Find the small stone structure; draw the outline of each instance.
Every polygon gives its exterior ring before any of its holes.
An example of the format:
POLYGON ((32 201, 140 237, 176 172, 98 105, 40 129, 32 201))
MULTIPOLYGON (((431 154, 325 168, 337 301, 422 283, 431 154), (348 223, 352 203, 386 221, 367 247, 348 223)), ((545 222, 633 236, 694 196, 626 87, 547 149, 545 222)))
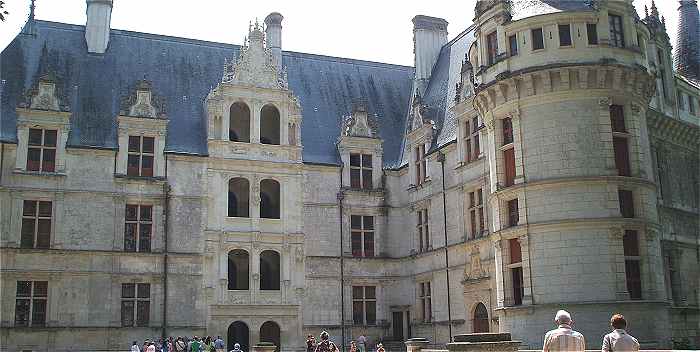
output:
POLYGON ((259 342, 259 343, 251 347, 251 352, 273 352, 278 348, 273 343, 267 342, 259 342))
MULTIPOLYGON (((488 351, 511 352, 517 351, 521 341, 512 341, 510 333, 473 333, 471 334, 462 334, 454 336, 454 342, 447 344, 447 351, 451 352, 474 351, 488 351)), ((425 350, 429 343, 428 339, 422 338, 413 338, 406 341, 407 352, 419 352, 425 350)))

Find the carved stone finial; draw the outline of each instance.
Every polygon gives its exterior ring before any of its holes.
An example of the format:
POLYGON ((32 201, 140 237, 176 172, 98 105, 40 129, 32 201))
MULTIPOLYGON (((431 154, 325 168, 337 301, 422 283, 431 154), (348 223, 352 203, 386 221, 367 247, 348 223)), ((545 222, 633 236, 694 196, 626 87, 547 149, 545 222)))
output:
POLYGON ((372 138, 376 136, 376 128, 369 121, 366 103, 361 100, 353 103, 352 114, 344 119, 342 132, 340 133, 344 136, 368 137, 372 138))
POLYGON ((165 107, 164 100, 153 93, 152 82, 143 79, 136 82, 135 86, 128 96, 124 97, 122 100, 120 108, 120 115, 125 116, 148 118, 165 118, 165 107))

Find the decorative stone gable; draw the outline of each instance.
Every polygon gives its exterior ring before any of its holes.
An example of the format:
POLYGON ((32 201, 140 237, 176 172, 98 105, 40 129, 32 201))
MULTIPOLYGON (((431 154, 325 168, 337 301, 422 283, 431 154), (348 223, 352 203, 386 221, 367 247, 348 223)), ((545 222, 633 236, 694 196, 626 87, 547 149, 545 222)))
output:
POLYGON ((53 73, 48 73, 41 76, 35 84, 27 92, 24 100, 19 105, 20 108, 26 108, 34 110, 42 110, 62 112, 70 112, 70 107, 62 91, 59 87, 58 80, 53 73))
POLYGON ((358 103, 353 106, 353 111, 351 115, 344 118, 341 134, 342 136, 361 137, 376 138, 377 134, 376 125, 369 120, 368 113, 366 107, 363 103, 358 103))
POLYGON ((424 116, 427 106, 423 104, 420 94, 416 93, 414 97, 411 112, 411 120, 410 131, 414 131, 419 129, 427 124, 434 125, 434 121, 428 119, 424 116))
POLYGON ((241 49, 237 60, 225 61, 223 77, 221 82, 226 83, 263 88, 280 89, 287 90, 288 88, 286 69, 279 70, 271 51, 265 47, 264 43, 265 39, 265 35, 257 21, 255 25, 249 28, 249 35, 241 49))
POLYGON ((165 105, 163 99, 153 93, 152 84, 146 80, 139 80, 130 94, 122 100, 120 108, 120 115, 123 116, 149 118, 165 118, 165 105))

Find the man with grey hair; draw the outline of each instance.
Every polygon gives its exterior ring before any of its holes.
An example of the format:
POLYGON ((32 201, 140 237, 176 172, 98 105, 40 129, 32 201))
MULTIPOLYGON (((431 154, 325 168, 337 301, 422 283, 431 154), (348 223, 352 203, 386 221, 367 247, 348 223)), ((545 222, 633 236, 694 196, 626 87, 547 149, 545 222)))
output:
POLYGON ((547 332, 544 339, 543 352, 568 351, 572 351, 581 352, 585 351, 585 341, 584 337, 581 333, 577 332, 572 329, 573 321, 570 314, 564 310, 559 310, 556 314, 554 321, 558 326, 558 328, 547 332))

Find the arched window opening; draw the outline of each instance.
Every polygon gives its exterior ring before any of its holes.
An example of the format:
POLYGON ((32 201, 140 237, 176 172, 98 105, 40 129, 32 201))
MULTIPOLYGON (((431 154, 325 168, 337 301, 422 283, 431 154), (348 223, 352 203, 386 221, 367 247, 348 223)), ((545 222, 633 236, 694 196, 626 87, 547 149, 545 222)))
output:
POLYGON ((276 107, 272 105, 266 105, 261 109, 260 120, 260 143, 265 144, 280 145, 280 114, 276 107))
POLYGON ((280 258, 279 253, 271 250, 265 250, 260 255, 260 290, 280 290, 280 258))
POLYGON ((244 178, 234 178, 229 181, 228 190, 228 217, 249 217, 249 181, 244 178))
POLYGON ((483 303, 478 303, 474 311, 473 324, 473 333, 485 333, 489 332, 489 322, 488 311, 483 303))
POLYGON ((249 256, 248 252, 242 249, 236 249, 228 252, 228 290, 249 290, 249 256))
POLYGON ((281 348, 280 328, 278 324, 272 321, 268 321, 263 323, 260 329, 260 342, 266 342, 273 343, 276 347, 276 352, 279 352, 281 348))
POLYGON ((280 219, 280 185, 277 181, 270 179, 261 180, 260 189, 260 214, 261 218, 280 219))
POLYGON ((229 139, 231 141, 250 143, 250 110, 246 104, 241 102, 237 102, 232 105, 230 109, 229 139))
POLYGON ((228 328, 227 339, 227 350, 233 350, 235 343, 240 344, 241 351, 249 351, 249 328, 245 323, 240 321, 236 321, 231 324, 228 328))

